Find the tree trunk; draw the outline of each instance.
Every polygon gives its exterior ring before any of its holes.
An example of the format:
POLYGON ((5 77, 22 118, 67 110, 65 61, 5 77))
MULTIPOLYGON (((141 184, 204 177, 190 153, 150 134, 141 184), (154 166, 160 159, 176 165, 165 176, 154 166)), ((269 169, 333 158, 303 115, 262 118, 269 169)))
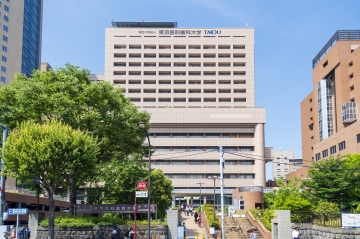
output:
POLYGON ((54 219, 55 215, 54 214, 55 208, 53 194, 54 192, 52 190, 48 190, 47 193, 48 193, 49 201, 49 233, 50 239, 54 239, 54 219))
POLYGON ((78 189, 75 182, 72 182, 69 190, 69 201, 70 203, 69 210, 68 214, 71 216, 75 216, 75 208, 77 196, 77 189, 78 189))

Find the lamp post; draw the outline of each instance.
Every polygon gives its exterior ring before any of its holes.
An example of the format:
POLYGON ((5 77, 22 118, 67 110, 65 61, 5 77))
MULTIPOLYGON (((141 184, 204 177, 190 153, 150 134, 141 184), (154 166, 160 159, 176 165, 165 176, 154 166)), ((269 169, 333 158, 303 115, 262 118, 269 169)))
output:
MULTIPOLYGON (((1 157, 1 162, 0 169, 2 174, 1 175, 1 179, 0 204, 0 225, 4 225, 4 218, 3 220, 4 212, 5 194, 5 177, 3 174, 4 161, 3 160, 3 151, 1 157)), ((0 125, 3 131, 3 137, 2 148, 4 151, 5 142, 8 135, 8 126, 6 125, 0 125)))
POLYGON ((147 184, 148 190, 148 222, 147 231, 148 229, 147 239, 150 239, 150 222, 151 218, 150 209, 150 201, 151 181, 150 177, 151 175, 151 152, 150 139, 147 131, 145 127, 145 123, 143 122, 139 122, 138 125, 139 127, 144 129, 148 142, 148 186, 147 184))
POLYGON ((215 195, 216 197, 215 192, 215 183, 216 179, 220 178, 217 176, 209 176, 208 179, 210 179, 214 181, 214 199, 213 203, 214 211, 214 222, 216 219, 216 212, 215 207, 216 199, 215 195))
POLYGON ((201 192, 201 188, 202 184, 206 184, 203 182, 199 182, 195 183, 200 185, 200 212, 201 210, 201 204, 202 206, 201 201, 202 203, 201 196, 202 198, 201 192))

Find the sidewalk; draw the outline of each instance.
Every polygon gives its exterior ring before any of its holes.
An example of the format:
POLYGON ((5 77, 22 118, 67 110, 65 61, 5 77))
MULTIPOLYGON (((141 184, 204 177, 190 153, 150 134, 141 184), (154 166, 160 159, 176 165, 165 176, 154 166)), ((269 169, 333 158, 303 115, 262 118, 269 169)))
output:
POLYGON ((203 238, 202 237, 203 234, 206 239, 206 233, 204 228, 202 227, 200 228, 196 222, 195 224, 194 217, 189 214, 189 216, 185 216, 184 213, 181 213, 181 225, 184 221, 185 222, 186 230, 186 238, 193 237, 194 239, 197 234, 199 239, 203 238))

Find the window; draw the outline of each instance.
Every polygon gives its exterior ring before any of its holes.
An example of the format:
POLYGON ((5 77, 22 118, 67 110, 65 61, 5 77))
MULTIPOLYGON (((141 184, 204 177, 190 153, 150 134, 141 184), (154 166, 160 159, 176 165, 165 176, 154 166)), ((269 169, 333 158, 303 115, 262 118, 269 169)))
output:
POLYGON ((280 166, 282 164, 278 163, 277 166, 280 166))
POLYGON ((224 178, 235 179, 237 178, 237 175, 235 174, 224 174, 224 178))
POLYGON ((209 138, 220 138, 220 134, 218 133, 206 133, 206 136, 204 137, 209 138))
POLYGON ((341 151, 345 149, 346 148, 345 141, 343 141, 338 144, 339 147, 339 151, 341 151))
POLYGON ((226 152, 233 151, 237 151, 236 148, 237 147, 223 147, 223 151, 226 152))
POLYGON ((3 45, 2 47, 2 51, 7 52, 7 47, 3 45))
POLYGON ((228 133, 222 133, 222 138, 230 138, 230 134, 228 133))
POLYGON ((322 158, 326 158, 328 155, 328 149, 324 150, 322 152, 322 158))
POLYGON ((203 151, 203 147, 199 146, 201 147, 197 146, 191 146, 190 148, 189 146, 189 151, 203 151))
POLYGON ((183 152, 187 151, 187 148, 185 147, 172 147, 172 151, 183 152))
POLYGON ((237 165, 237 161, 225 161, 225 165, 237 165))
POLYGON ((170 165, 170 162, 168 161, 157 161, 156 160, 155 165, 170 165))
POLYGON ((240 174, 240 178, 243 179, 255 179, 255 175, 253 174, 240 174))
POLYGON ((189 165, 202 165, 205 163, 202 161, 189 161, 189 165))
POLYGON ((6 67, 2 66, 1 67, 1 71, 5 73, 6 73, 6 69, 7 71, 6 67))
POLYGON ((187 134, 185 133, 173 133, 172 136, 174 138, 186 138, 187 136, 187 134))
POLYGON ((9 22, 9 20, 8 16, 4 15, 4 20, 7 22, 9 22))
POLYGON ((315 161, 319 161, 320 159, 320 153, 317 153, 315 156, 315 161))
POLYGON ((5 25, 3 25, 3 30, 6 32, 8 32, 8 27, 5 25))
POLYGON ((240 161, 240 165, 254 165, 254 160, 247 160, 243 161, 244 160, 240 161))
POLYGON ((2 60, 3 62, 7 62, 7 57, 6 56, 2 56, 2 60))
POLYGON ((173 161, 172 164, 175 165, 186 165, 186 161, 173 161))
POLYGON ((177 175, 172 175, 172 178, 175 179, 185 179, 186 177, 186 175, 182 175, 181 173, 181 175, 179 174, 177 175))
POLYGON ((206 165, 218 165, 221 163, 218 161, 206 161, 206 165))
POLYGON ((189 136, 189 138, 203 138, 203 134, 201 133, 190 133, 189 136))
POLYGON ((330 154, 335 154, 336 152, 336 145, 335 145, 331 147, 330 148, 330 154))
POLYGON ((204 176, 200 174, 191 174, 187 177, 190 178, 196 179, 199 178, 203 178, 204 176))
POLYGON ((209 151, 207 152, 212 151, 218 151, 218 147, 214 146, 210 147, 206 147, 205 150, 205 151, 209 151))
POLYGON ((254 147, 252 146, 240 146, 239 149, 239 151, 254 151, 254 147))
POLYGON ((156 147, 156 151, 170 151, 170 147, 156 147))
POLYGON ((170 133, 157 133, 156 136, 156 138, 170 138, 170 133))
POLYGON ((4 35, 3 36, 3 41, 8 42, 8 37, 4 35))
POLYGON ((4 5, 4 10, 7 12, 9 12, 9 7, 6 5, 4 5))
POLYGON ((6 83, 6 78, 2 76, 1 77, 0 81, 4 83, 6 83))
POLYGON ((357 139, 357 143, 360 143, 360 134, 357 134, 356 137, 357 139))

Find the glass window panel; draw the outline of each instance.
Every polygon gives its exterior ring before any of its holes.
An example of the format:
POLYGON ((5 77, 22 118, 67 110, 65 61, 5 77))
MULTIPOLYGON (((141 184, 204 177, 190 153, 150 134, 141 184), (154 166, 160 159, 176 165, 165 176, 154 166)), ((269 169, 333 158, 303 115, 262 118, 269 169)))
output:
POLYGON ((203 138, 203 133, 190 133, 189 136, 191 138, 203 138))
POLYGON ((189 161, 189 165, 203 165, 204 163, 204 161, 189 161))
POLYGON ((186 138, 187 136, 187 134, 185 133, 173 133, 172 136, 174 138, 186 138))

